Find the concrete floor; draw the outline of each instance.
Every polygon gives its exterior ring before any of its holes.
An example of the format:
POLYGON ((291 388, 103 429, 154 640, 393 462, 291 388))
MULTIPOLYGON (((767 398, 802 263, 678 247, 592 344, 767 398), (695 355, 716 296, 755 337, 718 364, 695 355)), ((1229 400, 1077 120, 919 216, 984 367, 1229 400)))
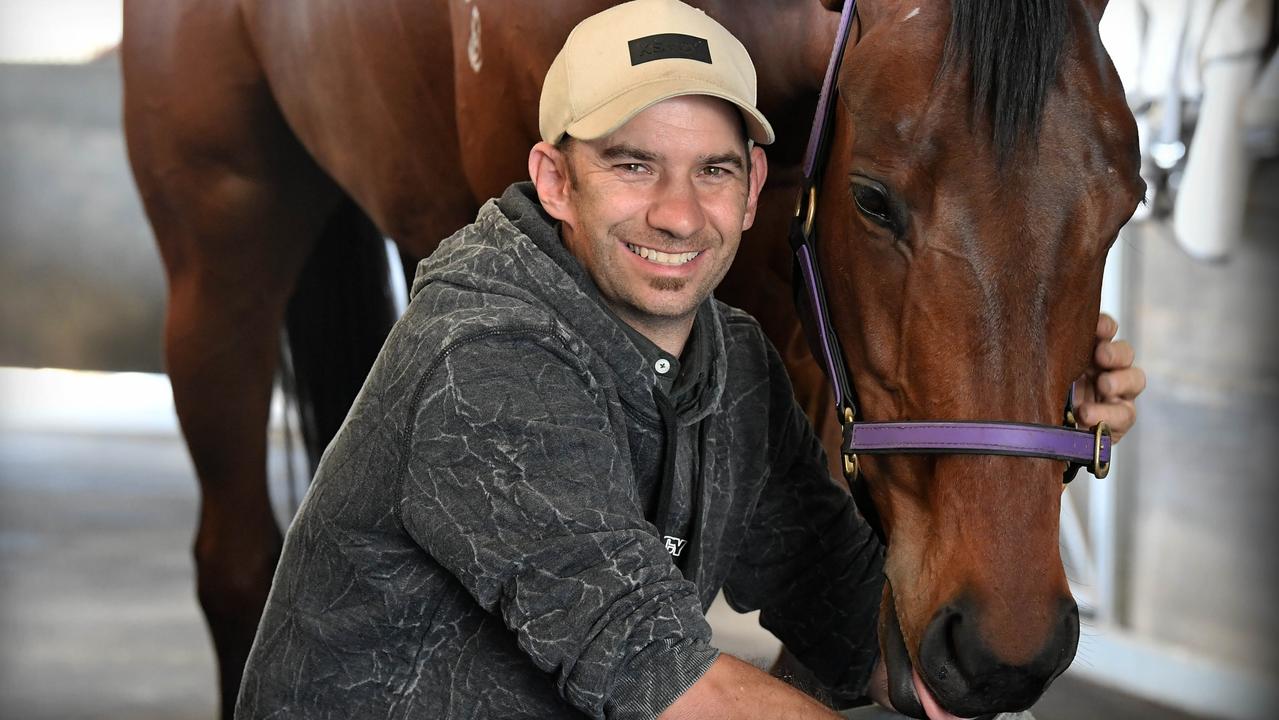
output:
POLYGON ((7 431, 0 439, 0 659, 0 717, 29 720, 208 720, 214 717, 216 679, 211 652, 196 606, 189 547, 196 516, 196 494, 186 450, 174 437, 131 437, 7 431))

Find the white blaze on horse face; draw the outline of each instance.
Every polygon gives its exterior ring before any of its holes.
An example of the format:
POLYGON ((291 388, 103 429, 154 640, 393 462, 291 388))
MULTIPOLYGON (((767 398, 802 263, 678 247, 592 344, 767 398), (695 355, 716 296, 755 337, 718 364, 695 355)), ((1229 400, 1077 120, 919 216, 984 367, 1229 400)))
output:
MULTIPOLYGON (((470 19, 470 35, 467 48, 467 54, 470 65, 474 72, 478 73, 481 69, 483 62, 481 51, 481 22, 480 13, 477 5, 472 7, 470 19)), ((465 0, 469 5, 472 0, 465 0)))
POLYGON ((908 13, 903 19, 902 21, 910 20, 919 14, 921 9, 920 7, 916 7, 908 13))

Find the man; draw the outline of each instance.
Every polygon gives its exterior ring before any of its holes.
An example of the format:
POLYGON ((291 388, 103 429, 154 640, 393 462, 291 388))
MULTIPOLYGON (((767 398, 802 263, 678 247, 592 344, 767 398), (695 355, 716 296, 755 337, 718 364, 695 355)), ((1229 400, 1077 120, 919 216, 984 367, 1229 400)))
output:
POLYGON ((549 72, 541 99, 541 141, 529 152, 531 182, 513 186, 421 265, 408 310, 388 340, 293 524, 243 681, 236 717, 606 718, 836 718, 812 698, 713 648, 704 612, 721 588, 738 610, 756 610, 836 699, 864 696, 877 654, 874 626, 882 587, 882 551, 845 492, 829 480, 821 447, 794 399, 781 361, 753 320, 709 297, 734 257, 742 231, 751 225, 768 166, 760 145, 773 141, 772 128, 755 107, 755 72, 742 45, 706 16, 672 0, 638 0, 589 18, 573 31, 549 72))

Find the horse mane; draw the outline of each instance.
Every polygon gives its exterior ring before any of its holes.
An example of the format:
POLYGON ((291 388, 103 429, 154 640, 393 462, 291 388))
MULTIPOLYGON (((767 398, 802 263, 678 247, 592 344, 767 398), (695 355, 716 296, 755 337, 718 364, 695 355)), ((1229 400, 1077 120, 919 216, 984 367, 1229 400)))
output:
POLYGON ((1001 165, 1013 154, 1023 141, 1037 137, 1047 93, 1055 79, 1069 24, 1065 0, 951 0, 952 23, 944 52, 943 70, 961 71, 963 60, 968 60, 972 113, 969 120, 976 122, 984 113, 989 119, 992 137, 1001 165))

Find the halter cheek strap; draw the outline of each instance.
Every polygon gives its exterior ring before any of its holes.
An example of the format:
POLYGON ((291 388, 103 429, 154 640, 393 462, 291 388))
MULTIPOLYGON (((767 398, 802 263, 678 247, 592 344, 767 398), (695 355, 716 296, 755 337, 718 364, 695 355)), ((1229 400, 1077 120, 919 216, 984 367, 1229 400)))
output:
MULTIPOLYGON (((836 40, 823 82, 814 123, 805 156, 803 185, 789 233, 798 275, 803 279, 796 291, 803 294, 810 311, 808 331, 835 394, 836 410, 843 426, 842 456, 845 475, 851 483, 859 475, 858 456, 862 454, 979 454, 1047 458, 1068 462, 1064 483, 1070 481, 1081 466, 1102 479, 1109 473, 1112 438, 1105 422, 1089 430, 1076 429, 1071 410, 1072 391, 1066 405, 1066 425, 1058 426, 1028 423, 967 421, 860 422, 855 391, 831 320, 816 253, 816 209, 818 181, 824 168, 833 122, 835 85, 856 10, 856 0, 845 0, 836 40)), ((874 510, 862 501, 866 493, 854 484, 854 494, 861 490, 859 501, 865 515, 874 510)))

